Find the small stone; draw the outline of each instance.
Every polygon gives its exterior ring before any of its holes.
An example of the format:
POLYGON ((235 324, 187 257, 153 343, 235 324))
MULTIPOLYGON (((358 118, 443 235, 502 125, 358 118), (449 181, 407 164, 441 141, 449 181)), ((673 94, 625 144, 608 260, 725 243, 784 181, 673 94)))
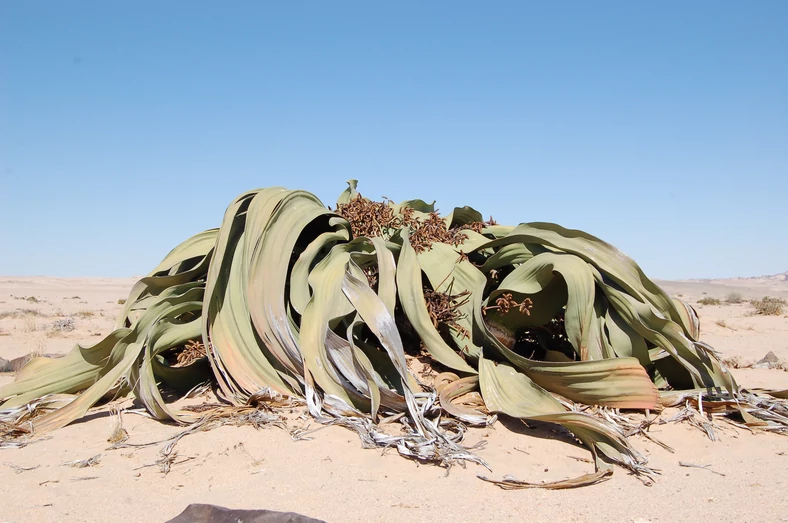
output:
POLYGON ((779 365, 779 359, 771 350, 760 360, 751 366, 755 369, 764 369, 777 368, 779 365))

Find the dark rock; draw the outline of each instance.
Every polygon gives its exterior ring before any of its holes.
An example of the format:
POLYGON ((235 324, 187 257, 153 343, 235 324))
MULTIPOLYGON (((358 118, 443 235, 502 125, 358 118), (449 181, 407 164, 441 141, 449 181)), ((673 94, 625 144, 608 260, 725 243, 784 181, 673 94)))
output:
POLYGON ((32 359, 35 357, 56 358, 60 358, 65 355, 59 354, 43 354, 38 356, 34 356, 30 353, 23 356, 10 360, 10 361, 0 357, 0 372, 17 372, 32 359))
POLYGON ((190 504, 183 512, 165 523, 236 523, 240 521, 247 523, 326 523, 321 520, 311 518, 292 512, 281 512, 266 510, 252 510, 232 509, 206 504, 190 504))
POLYGON ((22 356, 14 359, 9 362, 10 368, 11 366, 10 372, 17 372, 29 362, 33 358, 30 353, 26 355, 22 356))

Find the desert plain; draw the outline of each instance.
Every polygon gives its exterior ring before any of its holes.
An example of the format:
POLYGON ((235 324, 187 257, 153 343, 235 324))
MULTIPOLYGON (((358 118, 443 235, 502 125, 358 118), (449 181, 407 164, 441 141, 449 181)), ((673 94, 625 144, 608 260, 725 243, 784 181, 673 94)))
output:
MULTIPOLYGON (((788 522, 788 436, 752 431, 716 420, 716 442, 688 423, 653 423, 648 434, 673 449, 673 453, 643 436, 632 436, 631 441, 659 473, 650 487, 618 467, 610 480, 590 487, 555 491, 540 489, 505 491, 476 477, 479 472, 496 479, 508 474, 533 482, 560 480, 593 471, 589 453, 565 433, 547 426, 530 427, 514 419, 501 419, 491 427, 468 429, 465 444, 486 443, 477 453, 490 464, 492 472, 472 464, 447 470, 403 459, 393 450, 363 449, 355 433, 340 427, 322 427, 293 413, 287 420, 289 428, 320 429, 295 442, 288 431, 277 427, 225 426, 187 436, 176 445, 177 455, 166 475, 156 463, 163 444, 108 450, 114 419, 108 408, 98 407, 77 423, 34 439, 22 448, 0 448, 0 522, 97 521, 163 522, 179 514, 189 503, 208 503, 234 508, 291 511, 330 522, 465 521, 658 522, 788 522), (78 469, 65 463, 97 457, 95 465, 78 469)), ((77 343, 91 344, 110 332, 123 300, 137 279, 24 277, 0 277, 0 358, 10 360, 30 354, 64 355, 77 343)), ((756 315, 748 299, 768 296, 788 298, 786 274, 771 277, 657 282, 670 294, 691 302, 701 316, 702 340, 714 347, 732 367, 737 382, 744 388, 788 389, 788 315, 756 315), (722 305, 698 305, 703 298, 721 298, 722 305), (770 365, 757 365, 770 351, 777 360, 770 365), (742 297, 742 303, 723 303, 730 294, 742 297)), ((125 401, 122 419, 131 444, 161 441, 183 429, 136 414, 132 400, 125 401)), ((0 385, 14 380, 13 372, 0 373, 0 385)), ((667 409, 659 415, 665 421, 676 415, 678 409, 667 409)))

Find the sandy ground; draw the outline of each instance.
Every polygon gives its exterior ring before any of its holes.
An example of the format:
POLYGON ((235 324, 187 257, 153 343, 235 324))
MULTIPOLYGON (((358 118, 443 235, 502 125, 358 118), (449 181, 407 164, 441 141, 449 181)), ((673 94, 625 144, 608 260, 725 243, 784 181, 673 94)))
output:
MULTIPOLYGON (((323 428, 307 441, 293 442, 288 433, 278 428, 224 427, 186 437, 177 445, 178 459, 169 474, 163 475, 155 464, 161 445, 138 449, 107 450, 112 421, 106 412, 97 412, 22 449, 0 449, 0 522, 75 521, 120 521, 163 522, 181 512, 190 503, 211 503, 236 508, 262 508, 292 511, 333 522, 372 521, 537 521, 684 522, 723 521, 752 522, 788 521, 788 437, 750 433, 721 422, 718 442, 709 441, 700 431, 685 424, 654 425, 650 434, 676 449, 674 454, 638 436, 632 442, 661 473, 654 486, 647 486, 618 468, 611 480, 592 487, 561 491, 532 490, 504 491, 475 477, 485 470, 474 465, 446 471, 434 466, 420 466, 389 452, 362 449, 355 434, 338 427, 323 428), (70 468, 62 462, 100 455, 100 465, 87 468, 70 468), (709 466, 710 470, 678 466, 680 461, 709 466)), ((78 341, 88 343, 111 331, 114 319, 134 279, 0 278, 0 357, 11 359, 31 352, 64 354, 78 341), (73 319, 74 330, 57 329, 58 324, 73 319)), ((565 434, 547 427, 528 428, 518 421, 504 420, 490 428, 469 430, 465 443, 487 442, 479 454, 490 463, 495 479, 507 474, 535 482, 562 479, 592 471, 587 451, 573 444, 565 434)), ((698 307, 705 341, 742 365, 753 363, 772 350, 781 361, 788 361, 788 316, 754 317, 748 304, 698 307)), ((788 282, 751 280, 661 282, 667 290, 693 302, 704 296, 723 297, 734 289, 745 297, 788 296, 788 282)), ((128 413, 122 418, 133 442, 158 441, 180 429, 128 413)), ((738 382, 747 387, 788 388, 788 372, 775 369, 735 369, 738 382)), ((12 375, 0 375, 0 383, 10 382, 12 375)), ((304 421, 293 419, 292 426, 306 425, 304 421)))

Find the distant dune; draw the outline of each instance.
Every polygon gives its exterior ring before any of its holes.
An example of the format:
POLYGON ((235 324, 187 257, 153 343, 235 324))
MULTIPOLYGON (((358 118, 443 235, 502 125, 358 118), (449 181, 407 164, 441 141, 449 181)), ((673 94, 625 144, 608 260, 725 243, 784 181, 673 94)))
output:
POLYGON ((668 280, 656 280, 654 281, 670 294, 676 295, 681 294, 685 296, 697 298, 704 295, 721 298, 732 292, 738 292, 744 299, 761 298, 765 296, 788 298, 788 271, 774 275, 753 277, 744 277, 724 279, 694 279, 674 281, 668 280))

